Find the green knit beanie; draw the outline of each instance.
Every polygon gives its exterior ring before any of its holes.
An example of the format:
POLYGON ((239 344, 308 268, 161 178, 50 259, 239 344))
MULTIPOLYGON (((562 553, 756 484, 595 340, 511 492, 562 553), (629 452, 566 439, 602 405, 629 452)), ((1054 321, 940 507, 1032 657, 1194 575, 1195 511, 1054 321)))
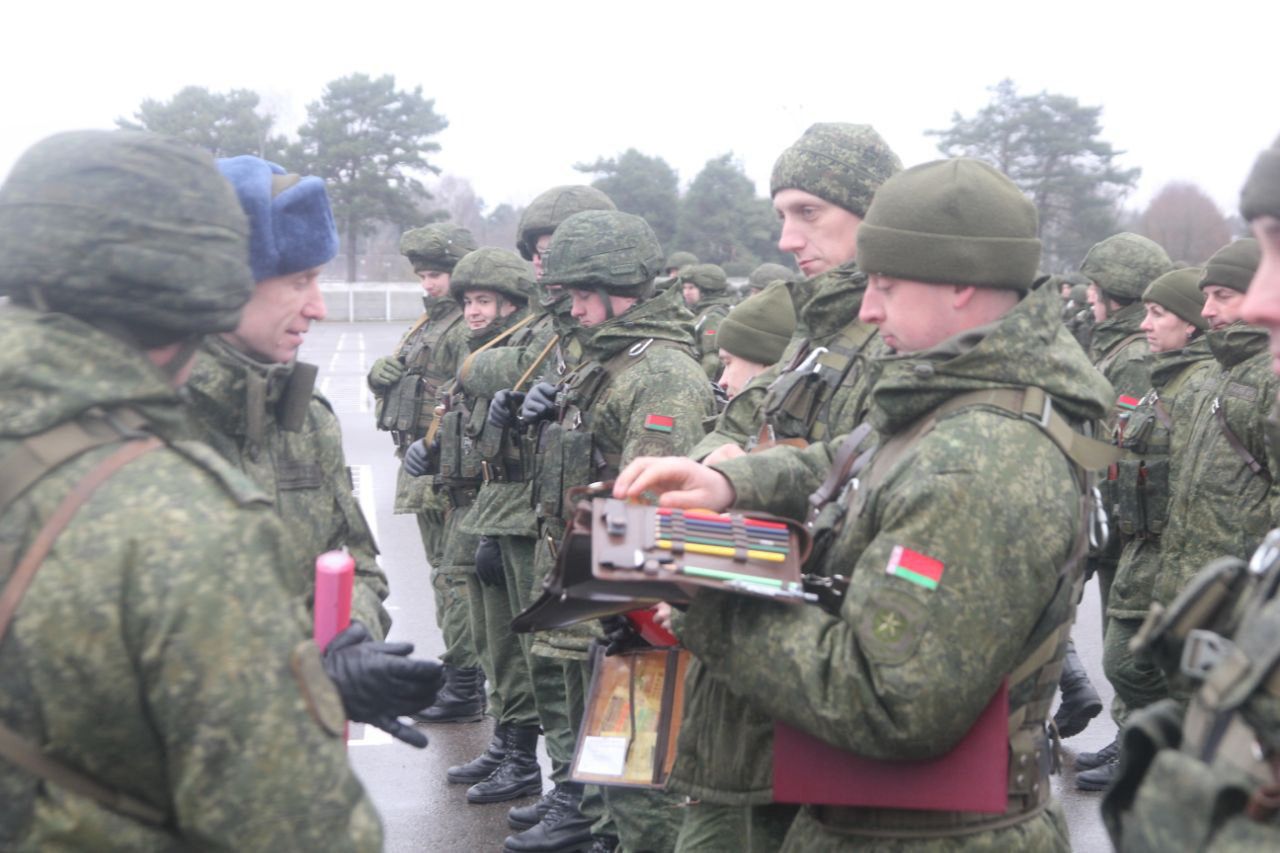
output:
POLYGON ((722 268, 714 264, 695 264, 682 268, 679 274, 681 284, 687 283, 693 285, 704 293, 720 293, 725 291, 727 287, 727 276, 722 268))
POLYGON ((790 294, 785 283, 778 281, 735 306, 720 324, 717 334, 718 346, 734 356, 760 364, 771 365, 780 359, 795 329, 796 317, 790 294))
POLYGON ((1110 237, 1096 244, 1090 249, 1081 265, 1080 271, 1106 295, 1117 300, 1134 301, 1140 298, 1150 283, 1160 276, 1173 269, 1174 265, 1163 248, 1149 239, 1133 233, 1125 232, 1110 237))
POLYGON ((1207 319, 1202 316, 1201 311, 1205 302, 1205 295, 1198 286, 1203 270, 1197 267, 1188 267, 1171 271, 1159 277, 1148 286, 1141 297, 1143 301, 1157 304, 1169 310, 1185 321, 1192 324, 1199 330, 1206 330, 1209 326, 1207 319))
POLYGON ((1218 250, 1207 262, 1199 282, 1201 288, 1214 285, 1227 287, 1240 292, 1246 292, 1253 277, 1260 263, 1261 257, 1259 243, 1253 238, 1244 238, 1235 241, 1218 250))
POLYGON ((1266 215, 1280 219, 1280 138, 1276 139, 1271 148, 1260 153, 1242 189, 1240 207, 1241 213, 1247 221, 1266 215))
POLYGON ((967 157, 932 162, 909 168, 885 182, 876 195, 857 234, 857 259, 862 271, 896 278, 933 283, 980 286, 1028 291, 1035 279, 1042 246, 1037 236, 1037 210, 1011 180, 987 164, 967 157))
POLYGON ((846 209, 860 217, 864 217, 876 190, 890 177, 902 169, 901 161, 877 132, 869 125, 838 123, 817 123, 808 128, 799 140, 781 154, 775 163, 771 178, 771 197, 783 189, 793 188, 809 193, 846 209))

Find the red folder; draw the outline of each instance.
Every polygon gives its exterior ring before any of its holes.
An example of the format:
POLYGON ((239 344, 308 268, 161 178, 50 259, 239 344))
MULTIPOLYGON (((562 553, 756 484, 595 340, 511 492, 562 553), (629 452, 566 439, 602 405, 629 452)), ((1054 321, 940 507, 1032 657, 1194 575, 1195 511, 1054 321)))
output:
POLYGON ((818 738, 775 721, 773 760, 773 795, 776 802, 847 806, 997 813, 1007 810, 1008 750, 1008 687, 1006 679, 963 739, 949 753, 932 759, 895 761, 872 759, 839 750, 818 738))

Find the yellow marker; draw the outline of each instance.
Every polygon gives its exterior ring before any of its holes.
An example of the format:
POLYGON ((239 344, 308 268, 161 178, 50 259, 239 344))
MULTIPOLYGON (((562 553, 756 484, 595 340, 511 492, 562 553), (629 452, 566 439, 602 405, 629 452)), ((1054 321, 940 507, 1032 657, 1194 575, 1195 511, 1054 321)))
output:
MULTIPOLYGON (((693 543, 685 543, 682 549, 686 552, 734 558, 737 549, 729 547, 704 545, 693 543)), ((764 551, 747 549, 747 558, 771 562, 785 562, 785 555, 764 551)), ((658 547, 673 551, 673 544, 671 540, 659 539, 656 543, 658 547)))

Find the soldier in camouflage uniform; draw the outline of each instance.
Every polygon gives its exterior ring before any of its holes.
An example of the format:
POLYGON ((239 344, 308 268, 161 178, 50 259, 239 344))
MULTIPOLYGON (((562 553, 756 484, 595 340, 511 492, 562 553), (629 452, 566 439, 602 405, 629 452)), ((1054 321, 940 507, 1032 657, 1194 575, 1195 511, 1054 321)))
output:
POLYGON ((774 263, 763 263, 758 266, 748 275, 747 294, 748 298, 761 292, 769 285, 776 281, 792 282, 800 278, 796 272, 780 264, 774 263))
MULTIPOLYGON (((837 436, 856 428, 866 409, 866 366, 871 358, 885 352, 873 325, 858 319, 867 281, 856 261, 856 233, 878 187, 901 168, 899 160, 873 128, 864 124, 815 124, 776 160, 771 179, 774 205, 782 221, 779 249, 793 252, 808 281, 792 290, 793 304, 800 303, 795 334, 781 361, 752 380, 732 399, 714 430, 689 454, 694 458, 723 458, 757 442, 764 426, 761 450, 774 441, 809 442, 837 436)), ((686 676, 686 701, 677 757, 668 787, 697 801, 687 809, 680 847, 691 851, 718 842, 722 849, 743 849, 749 834, 766 847, 782 839, 795 808, 772 806, 772 719, 752 701, 744 701, 694 659, 686 676)))
POLYGON ((0 622, 0 848, 7 850, 381 850, 379 818, 346 760, 342 738, 343 708, 311 641, 298 566, 304 562, 264 491, 208 447, 188 439, 188 417, 178 392, 201 334, 233 331, 253 289, 245 219, 235 195, 205 153, 151 134, 91 131, 63 134, 38 143, 17 162, 0 191, 0 291, 13 302, 0 310, 0 337, 11 344, 0 353, 0 396, 11 402, 0 413, 0 578, 18 598, 0 622), (106 477, 58 534, 54 509, 98 472, 106 477), (22 556, 36 570, 23 597, 14 567, 22 556), (57 540, 41 561, 36 535, 42 528, 57 540), (31 764, 15 758, 15 744, 30 747, 31 764), (124 464, 108 474, 105 459, 124 464))
POLYGON ((728 283, 724 270, 715 264, 694 264, 683 269, 679 275, 677 283, 681 288, 686 306, 695 315, 694 330, 697 343, 697 357, 709 380, 717 381, 721 368, 718 352, 717 332, 722 321, 728 314, 734 301, 727 292, 728 283))
MULTIPOLYGON (((423 284, 424 312, 402 338, 394 355, 375 360, 367 380, 375 396, 378 428, 391 433, 398 456, 430 431, 439 394, 467 352, 467 331, 458 302, 450 295, 450 276, 457 263, 477 246, 468 229, 443 222, 404 232, 399 246, 423 284)), ((446 570, 444 540, 446 497, 431 488, 430 478, 410 478, 402 468, 398 472, 394 513, 415 513, 431 573, 437 624, 443 634, 447 684, 434 705, 414 716, 420 722, 471 722, 481 719, 485 705, 483 673, 470 627, 465 573, 446 570)))
MULTIPOLYGON (((1124 853, 1182 849, 1240 853, 1280 848, 1280 760, 1280 688, 1276 676, 1280 605, 1275 593, 1280 584, 1280 533, 1273 529, 1247 565, 1233 558, 1207 566, 1166 611, 1153 610, 1142 641, 1163 664, 1204 681, 1183 715, 1173 699, 1149 707, 1132 716, 1123 737, 1120 777, 1104 799, 1103 817, 1115 847, 1124 853)), ((1259 157, 1243 189, 1241 210, 1261 245, 1261 260, 1241 311, 1242 321, 1269 329, 1273 354, 1280 351, 1280 141, 1259 157)))
MULTIPOLYGON (((712 411, 714 394, 692 355, 692 318, 674 288, 654 297, 654 280, 663 260, 651 228, 639 217, 611 211, 587 211, 568 218, 553 233, 545 263, 544 283, 569 289, 573 302, 572 314, 583 328, 583 359, 557 384, 538 382, 523 400, 520 414, 535 448, 534 498, 541 522, 535 558, 535 577, 544 577, 554 561, 554 550, 565 534, 564 493, 569 488, 613 477, 624 463, 637 456, 688 450, 702 433, 702 420, 712 411)), ((671 850, 679 817, 672 800, 660 793, 607 787, 604 795, 624 850, 671 850)), ((591 840, 591 818, 577 812, 582 785, 566 781, 557 785, 557 798, 539 824, 507 839, 505 849, 514 853, 568 849, 591 840)), ((582 701, 589 675, 586 662, 591 637, 556 633, 536 636, 545 642, 545 652, 563 659, 566 696, 575 733, 581 723, 582 701)))
POLYGON ((721 324, 718 333, 719 358, 722 368, 719 384, 729 399, 737 395, 745 384, 771 366, 782 356, 794 331, 796 320, 793 306, 785 282, 778 280, 760 293, 750 297, 734 307, 721 324))
POLYGON ((1072 335, 1086 352, 1090 350, 1093 328, 1095 319, 1092 307, 1088 301, 1088 284, 1076 284, 1071 287, 1070 295, 1064 307, 1064 321, 1072 335))
POLYGON ((664 267, 664 274, 666 278, 673 280, 678 277, 682 269, 688 266, 698 264, 699 260, 697 256, 691 252, 685 251, 678 251, 672 253, 665 262, 664 267))
MULTIPOLYGON (((844 750, 879 759, 925 758, 946 752, 964 735, 1005 679, 1009 683, 1010 745, 989 760, 1011 768, 1005 814, 809 805, 798 814, 782 850, 1069 850, 1066 821, 1051 797, 1047 775, 1052 759, 1046 721, 1081 578, 1087 484, 1082 468, 1104 465, 1110 450, 1076 432, 1082 425, 1105 414, 1111 392, 1061 325, 1057 292, 1031 286, 1039 258, 1035 209, 1011 181, 977 160, 950 160, 916 166, 887 181, 877 193, 858 234, 858 260, 872 277, 861 310, 896 354, 873 362, 870 418, 881 443, 825 482, 835 450, 844 463, 873 441, 861 428, 837 446, 831 442, 734 458, 709 469, 687 460, 643 460, 622 473, 614 495, 633 497, 652 489, 664 505, 757 508, 804 518, 821 483, 815 529, 821 546, 807 568, 850 578, 837 616, 818 606, 780 604, 728 593, 699 591, 679 633, 709 671, 772 716, 844 750)), ((710 753, 709 761, 737 761, 733 753, 710 753)))
MULTIPOLYGON (((1142 295, 1147 314, 1142 325, 1151 354, 1152 389, 1143 396, 1128 419, 1120 445, 1126 452, 1116 467, 1115 491, 1117 534, 1125 538, 1108 604, 1103 664, 1118 701, 1112 707, 1116 724, 1122 726, 1129 713, 1168 696, 1164 676, 1151 660, 1134 654, 1128 647, 1151 603, 1153 586, 1161 568, 1162 542, 1170 494, 1178 476, 1172 464, 1184 457, 1189 436, 1188 423, 1199 393, 1215 363, 1204 333, 1209 324, 1201 313, 1205 298, 1198 286, 1203 270, 1197 267, 1170 271, 1153 282, 1142 295)), ((1113 742, 1098 752, 1078 754, 1076 786, 1084 790, 1102 790, 1110 783, 1115 771, 1119 745, 1113 742)))

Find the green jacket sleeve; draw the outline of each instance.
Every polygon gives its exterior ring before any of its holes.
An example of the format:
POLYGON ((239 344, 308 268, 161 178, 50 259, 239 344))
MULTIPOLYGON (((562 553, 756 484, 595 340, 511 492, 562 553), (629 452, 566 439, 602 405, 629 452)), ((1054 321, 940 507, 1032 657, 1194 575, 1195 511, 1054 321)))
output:
POLYGON ((744 447, 749 440, 757 435, 762 418, 761 411, 769 384, 776 378, 779 372, 777 365, 773 365, 754 378, 734 396, 716 422, 715 428, 698 442, 688 455, 692 458, 700 460, 727 443, 744 447))

